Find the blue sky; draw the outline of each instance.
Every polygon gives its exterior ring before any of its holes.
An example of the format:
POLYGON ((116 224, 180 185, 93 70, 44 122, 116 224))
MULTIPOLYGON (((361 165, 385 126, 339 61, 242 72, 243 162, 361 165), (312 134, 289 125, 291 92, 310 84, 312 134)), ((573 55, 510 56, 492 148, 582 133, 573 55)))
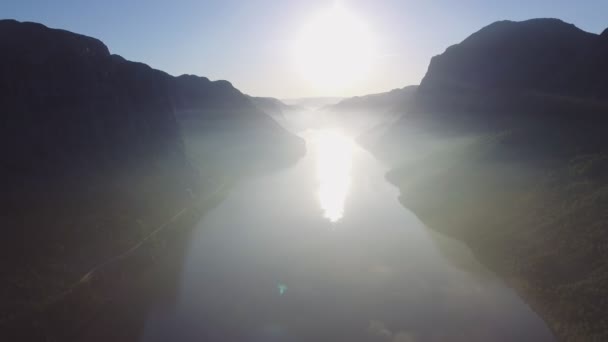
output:
POLYGON ((335 0, 276 1, 264 0, 224 1, 186 0, 163 1, 157 0, 110 0, 102 1, 70 0, 37 1, 27 0, 2 0, 0 4, 0 17, 39 22, 51 27, 61 28, 99 38, 107 44, 112 52, 133 60, 140 61, 175 75, 189 73, 206 76, 212 79, 227 79, 244 92, 254 95, 285 98, 309 96, 351 96, 384 91, 419 82, 425 72, 431 57, 444 51, 446 47, 462 40, 482 27, 497 20, 522 20, 538 17, 555 17, 574 24, 587 31, 599 33, 608 27, 608 0, 528 0, 494 1, 468 0, 450 1, 428 0, 423 1, 393 0, 342 0, 342 4, 367 23, 374 35, 379 59, 366 79, 330 93, 315 87, 302 78, 293 66, 292 45, 301 28, 318 12, 333 6, 335 0))

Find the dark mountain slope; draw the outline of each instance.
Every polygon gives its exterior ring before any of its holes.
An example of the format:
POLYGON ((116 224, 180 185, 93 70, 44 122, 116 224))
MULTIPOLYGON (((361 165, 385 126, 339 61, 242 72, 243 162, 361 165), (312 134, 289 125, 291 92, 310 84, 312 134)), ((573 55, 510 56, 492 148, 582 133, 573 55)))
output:
MULTIPOLYGON (((462 42, 450 47, 442 54, 432 59, 428 71, 410 104, 401 108, 402 113, 407 113, 385 136, 379 143, 378 150, 388 150, 408 134, 421 134, 407 130, 425 127, 426 133, 434 130, 441 132, 441 136, 460 134, 483 134, 508 130, 519 131, 512 138, 521 138, 520 148, 540 147, 542 153, 548 153, 545 147, 562 154, 597 151, 605 145, 605 139, 599 134, 602 126, 608 123, 608 89, 605 84, 608 77, 608 45, 605 32, 602 36, 589 33, 556 19, 534 19, 521 22, 501 21, 490 25, 473 34, 462 42), (537 138, 541 144, 532 141, 537 138)), ((397 158, 397 151, 388 153, 391 159, 397 158)))
POLYGON ((302 155, 305 147, 302 139, 291 134, 260 108, 254 99, 242 93, 225 80, 212 82, 205 78, 192 75, 183 75, 170 80, 170 90, 175 114, 185 141, 188 155, 204 170, 223 168, 222 173, 241 174, 253 168, 262 169, 294 161, 298 157, 302 155), (209 165, 209 160, 214 160, 214 165, 209 165))
POLYGON ((571 24, 565 23, 557 19, 535 19, 522 22, 503 21, 494 23, 473 34, 459 44, 450 47, 442 54, 432 59, 427 73, 421 83, 421 90, 432 89, 446 91, 455 89, 480 88, 484 90, 519 91, 531 91, 570 96, 594 98, 604 98, 608 96, 607 88, 598 83, 597 67, 601 64, 606 65, 608 61, 602 60, 598 53, 602 46, 601 37, 581 30, 571 24))
POLYGON ((206 110, 211 113, 213 110, 230 109, 251 109, 251 104, 247 97, 242 94, 238 89, 234 88, 230 82, 223 80, 215 81, 211 81, 205 77, 201 77, 194 75, 182 75, 171 79, 171 95, 173 99, 173 104, 178 112, 177 115, 183 115, 189 111, 195 110, 197 111, 206 110))
POLYGON ((65 176, 72 173, 95 173, 106 168, 116 168, 145 161, 152 162, 167 158, 182 159, 180 167, 184 168, 185 164, 178 120, 194 119, 204 122, 227 121, 235 131, 243 129, 243 134, 252 133, 235 143, 249 145, 258 137, 284 139, 284 143, 293 147, 294 155, 301 153, 302 141, 290 135, 269 119, 243 94, 226 81, 211 82, 207 78, 190 75, 174 77, 139 63, 131 62, 110 53, 106 46, 96 39, 60 30, 49 29, 39 24, 0 20, 0 42, 3 52, 0 56, 2 102, 4 110, 2 132, 3 171, 22 179, 26 176, 41 177, 65 176), (247 129, 261 129, 259 133, 247 129))
POLYGON ((196 193, 199 181, 196 171, 186 159, 168 91, 169 75, 110 54, 107 47, 98 40, 66 31, 50 29, 40 24, 2 20, 0 24, 0 102, 2 109, 0 131, 0 149, 2 156, 0 175, 4 183, 1 204, 0 225, 3 229, 1 265, 3 269, 1 299, 5 309, 0 319, 0 331, 6 331, 4 324, 11 324, 10 319, 30 311, 75 283, 84 273, 104 260, 125 250, 152 229, 192 201, 188 189, 196 193))
POLYGON ((304 108, 294 105, 288 105, 279 100, 275 98, 267 97, 250 97, 250 98, 256 107, 277 120, 282 120, 287 116, 296 112, 304 111, 304 108))
POLYGON ((3 181, 3 193, 0 197, 0 225, 3 229, 0 267, 4 270, 0 297, 4 310, 0 318, 0 332, 10 317, 36 307, 68 288, 93 267, 131 247, 178 212, 213 192, 223 180, 245 174, 251 168, 278 162, 268 157, 279 155, 281 163, 295 160, 303 153, 303 141, 289 134, 256 108, 248 98, 225 81, 212 82, 203 77, 189 76, 173 77, 165 73, 111 54, 106 46, 96 39, 34 23, 0 20, 0 174, 3 181), (191 158, 198 147, 186 144, 194 139, 205 140, 210 145, 200 158, 191 158), (233 133, 225 140, 215 141, 212 134, 219 120, 223 129, 233 133), (198 124, 185 135, 181 133, 190 121, 198 124), (229 170, 222 162, 227 154, 233 162, 229 170))
POLYGON ((573 26, 554 19, 538 19, 521 22, 499 22, 488 26, 433 59, 412 104, 403 110, 405 114, 372 149, 397 167, 387 177, 401 189, 400 201, 417 214, 430 227, 465 241, 482 261, 506 280, 546 321, 560 339, 566 341, 600 341, 608 338, 608 261, 608 229, 606 193, 608 188, 607 167, 608 141, 605 131, 608 126, 607 57, 608 41, 605 33, 598 35, 584 32, 573 26))
POLYGON ((78 173, 90 173, 105 168, 173 155, 183 159, 181 142, 167 89, 169 76, 139 63, 129 62, 117 56, 112 56, 105 45, 97 40, 65 31, 48 29, 40 24, 0 21, 0 43, 2 47, 0 57, 1 78, 2 130, 0 147, 3 153, 3 171, 22 179, 26 176, 47 177, 78 173))
POLYGON ((492 24, 475 33, 460 43, 450 47, 442 54, 432 59, 427 73, 421 83, 415 103, 409 112, 438 114, 450 112, 447 121, 470 121, 482 129, 502 128, 506 125, 518 125, 515 119, 544 118, 572 120, 574 115, 603 115, 608 94, 606 83, 608 66, 606 39, 602 36, 582 31, 574 26, 555 19, 534 19, 522 22, 503 21, 492 24))

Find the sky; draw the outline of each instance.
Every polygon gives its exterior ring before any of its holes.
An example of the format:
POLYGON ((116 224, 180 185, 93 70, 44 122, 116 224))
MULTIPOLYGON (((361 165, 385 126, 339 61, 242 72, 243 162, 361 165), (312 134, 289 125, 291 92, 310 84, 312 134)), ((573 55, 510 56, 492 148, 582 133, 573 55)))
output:
POLYGON ((608 27, 608 0, 512 0, 508 1, 480 0, 454 0, 450 1, 428 0, 341 0, 340 4, 365 25, 373 42, 373 61, 366 72, 360 79, 329 89, 310 81, 298 66, 297 46, 303 31, 319 14, 335 6, 337 0, 272 1, 268 0, 175 0, 171 1, 149 0, 112 0, 98 1, 76 0, 1 0, 0 5, 0 18, 39 22, 53 28, 59 28, 95 37, 103 41, 112 52, 128 59, 145 63, 174 75, 193 74, 207 77, 213 80, 224 79, 249 95, 288 98, 324 96, 351 96, 382 92, 412 84, 418 84, 424 75, 431 57, 441 53, 450 45, 460 42, 472 33, 497 20, 522 20, 539 17, 555 17, 574 24, 585 31, 599 33, 608 27))

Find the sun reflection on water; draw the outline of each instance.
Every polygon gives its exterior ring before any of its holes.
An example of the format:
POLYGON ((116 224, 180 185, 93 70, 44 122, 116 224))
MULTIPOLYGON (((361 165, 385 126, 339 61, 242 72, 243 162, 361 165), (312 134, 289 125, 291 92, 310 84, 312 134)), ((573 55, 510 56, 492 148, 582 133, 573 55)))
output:
POLYGON ((317 178, 319 182, 318 196, 325 218, 332 222, 337 222, 343 217, 344 213, 345 200, 348 195, 351 182, 351 176, 352 160, 354 149, 354 144, 352 140, 340 132, 332 130, 322 130, 315 133, 312 140, 315 153, 317 178))

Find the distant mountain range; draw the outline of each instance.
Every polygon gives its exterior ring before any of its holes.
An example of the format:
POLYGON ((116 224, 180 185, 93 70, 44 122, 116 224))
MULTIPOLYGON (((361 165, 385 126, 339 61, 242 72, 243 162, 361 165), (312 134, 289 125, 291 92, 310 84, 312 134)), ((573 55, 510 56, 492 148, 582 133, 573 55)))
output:
POLYGON ((416 86, 406 86, 406 87, 392 90, 388 92, 348 98, 342 100, 335 104, 325 106, 320 109, 324 114, 324 118, 329 124, 339 126, 343 129, 349 131, 349 134, 360 135, 362 140, 373 141, 377 139, 399 119, 403 113, 403 109, 409 107, 418 87, 416 86))
POLYGON ((276 119, 284 119, 286 115, 296 112, 306 110, 306 109, 297 105, 289 105, 285 103, 278 99, 270 97, 249 97, 255 106, 267 114, 276 119))
POLYGON ((418 87, 416 86, 408 86, 398 89, 394 89, 388 92, 353 97, 344 99, 335 104, 326 106, 325 105, 324 110, 336 112, 346 112, 346 113, 354 111, 377 112, 384 112, 388 111, 399 110, 408 104, 418 87))

